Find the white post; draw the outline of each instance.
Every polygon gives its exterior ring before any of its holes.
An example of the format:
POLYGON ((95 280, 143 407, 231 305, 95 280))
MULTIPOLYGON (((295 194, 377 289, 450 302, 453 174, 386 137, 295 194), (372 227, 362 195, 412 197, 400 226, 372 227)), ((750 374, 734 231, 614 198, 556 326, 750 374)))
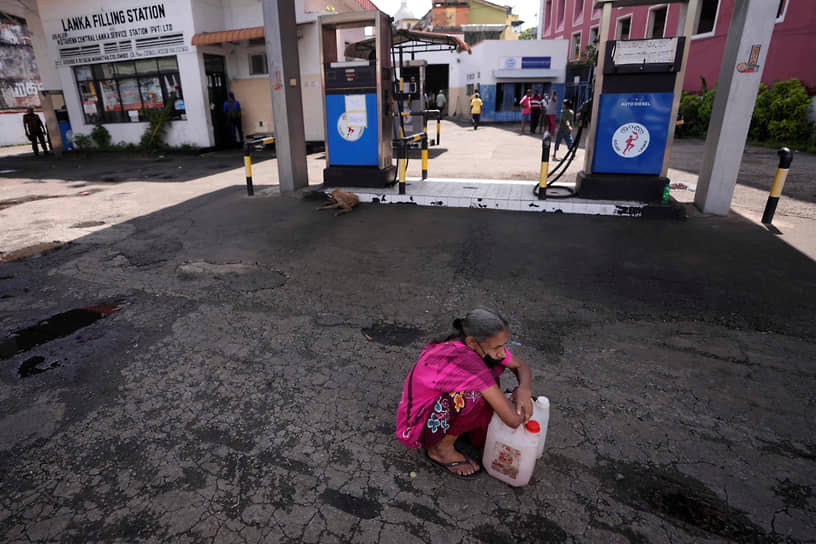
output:
POLYGON ((308 185, 308 176, 298 51, 298 44, 294 0, 263 0, 264 29, 269 70, 275 132, 275 142, 278 167, 280 188, 282 192, 290 192, 308 185))
POLYGON ((743 154, 748 131, 776 17, 778 3, 767 0, 741 0, 735 3, 729 27, 702 163, 694 203, 702 212, 724 216, 728 214, 743 154))

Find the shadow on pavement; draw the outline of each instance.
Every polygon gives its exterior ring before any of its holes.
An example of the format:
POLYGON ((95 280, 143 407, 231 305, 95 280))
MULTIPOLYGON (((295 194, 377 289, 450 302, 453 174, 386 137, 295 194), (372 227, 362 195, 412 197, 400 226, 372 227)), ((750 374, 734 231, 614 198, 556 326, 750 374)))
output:
MULTIPOLYGON (((93 184, 117 183, 135 181, 144 181, 164 183, 185 182, 228 171, 243 168, 243 150, 235 149, 197 153, 170 153, 157 155, 123 152, 94 152, 90 153, 68 152, 58 158, 52 155, 36 157, 29 153, 0 158, 0 178, 29 178, 33 180, 52 179, 93 184)), ((269 147, 265 150, 252 152, 253 162, 261 162, 275 158, 274 150, 269 147)))
POLYGON ((0 527, 5 540, 53 541, 121 538, 310 541, 566 541, 578 533, 588 541, 685 541, 708 538, 767 541, 809 539, 813 443, 816 263, 741 217, 697 217, 685 222, 363 204, 341 218, 315 211, 316 203, 292 197, 245 197, 242 187, 230 187, 92 234, 45 256, 0 265, 0 325, 9 332, 72 308, 118 303, 116 314, 6 360, 0 376, 6 392, 0 401, 4 493, 14 498, 0 527), (484 474, 476 483, 448 478, 394 438, 394 418, 403 382, 427 338, 445 330, 453 318, 479 303, 499 308, 511 321, 513 353, 532 364, 534 389, 554 403, 546 449, 529 486, 513 490, 484 474), (23 379, 16 372, 24 362, 57 366, 23 379), (60 496, 59 516, 51 502, 60 496))

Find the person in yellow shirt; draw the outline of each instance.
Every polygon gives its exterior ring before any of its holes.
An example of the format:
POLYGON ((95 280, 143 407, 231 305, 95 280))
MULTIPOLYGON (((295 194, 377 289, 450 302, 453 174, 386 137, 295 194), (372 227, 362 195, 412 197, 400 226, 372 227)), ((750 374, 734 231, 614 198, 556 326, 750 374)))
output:
POLYGON ((478 129, 479 122, 481 114, 483 102, 481 100, 478 92, 475 92, 471 101, 470 108, 473 127, 474 125, 474 131, 478 129))

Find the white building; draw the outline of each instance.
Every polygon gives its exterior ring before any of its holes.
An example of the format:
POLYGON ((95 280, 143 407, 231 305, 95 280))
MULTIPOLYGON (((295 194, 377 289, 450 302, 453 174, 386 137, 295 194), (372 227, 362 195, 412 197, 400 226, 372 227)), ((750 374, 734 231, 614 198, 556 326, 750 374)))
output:
POLYGON ((428 81, 426 87, 429 95, 440 90, 447 90, 449 115, 459 118, 469 118, 470 99, 475 90, 479 91, 483 104, 481 120, 485 122, 506 122, 519 121, 521 116, 518 101, 526 89, 538 89, 544 92, 555 91, 564 98, 568 40, 485 40, 472 46, 472 53, 434 52, 416 53, 416 58, 426 60, 428 64, 428 81), (438 74, 447 74, 447 80, 440 78, 438 74))
MULTIPOLYGON (((242 103, 244 135, 273 132, 270 83, 263 39, 263 3, 257 0, 149 0, 135 3, 128 0, 37 0, 36 11, 22 8, 20 3, 2 1, 0 7, 27 19, 44 89, 62 91, 74 134, 88 134, 99 123, 110 132, 113 142, 138 143, 147 126, 142 110, 163 107, 175 93, 173 118, 165 139, 169 145, 207 147, 227 143, 226 119, 221 109, 229 91, 242 103)), ((328 12, 325 0, 295 0, 306 136, 307 140, 323 140, 323 129, 317 25, 317 17, 328 12)), ((337 12, 377 9, 369 0, 334 0, 330 8, 337 12)), ((351 42, 363 35, 347 35, 342 38, 351 42)))

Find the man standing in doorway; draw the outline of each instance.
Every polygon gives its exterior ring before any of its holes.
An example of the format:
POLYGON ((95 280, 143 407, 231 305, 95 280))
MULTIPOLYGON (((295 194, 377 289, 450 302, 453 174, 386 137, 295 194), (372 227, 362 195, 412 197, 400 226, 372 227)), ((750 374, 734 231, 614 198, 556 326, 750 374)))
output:
POLYGON ((23 122, 25 131, 27 138, 31 141, 33 150, 35 157, 39 155, 37 140, 39 140, 45 154, 48 154, 48 149, 46 145, 44 134, 44 126, 39 116, 34 111, 33 107, 28 107, 27 112, 23 117, 23 122))
POLYGON ((229 132, 229 139, 234 144, 236 143, 235 134, 237 128, 238 138, 237 143, 239 144, 243 142, 242 119, 242 114, 240 102, 235 99, 234 93, 230 92, 228 95, 228 100, 223 103, 223 111, 226 116, 227 127, 229 132))
POLYGON ((440 115, 442 115, 447 102, 446 96, 441 89, 436 96, 436 108, 440 111, 440 115))

